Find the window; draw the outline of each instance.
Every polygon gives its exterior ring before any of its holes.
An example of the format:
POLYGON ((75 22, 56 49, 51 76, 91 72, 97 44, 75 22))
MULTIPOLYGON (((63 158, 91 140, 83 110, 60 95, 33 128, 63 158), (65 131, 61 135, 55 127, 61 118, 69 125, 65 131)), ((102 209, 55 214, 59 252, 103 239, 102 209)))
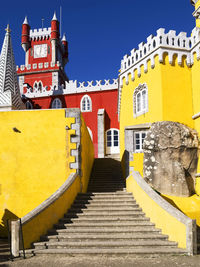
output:
POLYGON ((106 133, 106 154, 115 154, 119 153, 119 130, 117 129, 109 129, 106 133))
POLYGON ((92 110, 92 102, 90 96, 86 95, 81 99, 81 111, 84 112, 91 112, 92 110))
POLYGON ((62 103, 60 99, 59 98, 55 98, 52 103, 51 106, 52 109, 57 109, 62 108, 62 103))
POLYGON ((26 104, 26 109, 33 109, 33 106, 31 102, 27 101, 26 104))
POLYGON ((134 111, 134 117, 140 116, 141 115, 147 112, 148 112, 148 92, 146 84, 142 84, 144 85, 139 85, 134 91, 133 101, 134 111))
POLYGON ((139 153, 143 152, 143 143, 146 136, 146 132, 142 131, 138 132, 134 132, 134 151, 135 153, 139 153))

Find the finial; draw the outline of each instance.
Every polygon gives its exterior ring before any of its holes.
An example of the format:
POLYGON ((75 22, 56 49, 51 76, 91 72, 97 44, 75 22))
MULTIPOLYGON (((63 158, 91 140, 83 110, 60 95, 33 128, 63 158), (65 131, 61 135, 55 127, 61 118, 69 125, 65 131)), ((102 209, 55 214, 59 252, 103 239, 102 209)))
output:
POLYGON ((62 41, 66 41, 66 34, 64 32, 62 39, 62 41))
POLYGON ((9 24, 7 24, 7 28, 4 30, 8 33, 10 33, 11 32, 9 24))
POLYGON ((54 12, 54 16, 53 16, 52 20, 57 20, 56 13, 57 12, 54 12))
POLYGON ((26 15, 23 23, 24 24, 28 24, 29 26, 28 20, 26 15))

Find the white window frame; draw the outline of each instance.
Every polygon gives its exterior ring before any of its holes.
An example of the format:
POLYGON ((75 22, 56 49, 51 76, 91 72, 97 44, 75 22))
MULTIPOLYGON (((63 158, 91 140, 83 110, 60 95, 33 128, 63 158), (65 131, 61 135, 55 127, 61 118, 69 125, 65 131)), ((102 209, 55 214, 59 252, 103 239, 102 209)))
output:
POLYGON ((119 151, 120 143, 119 145, 120 140, 119 135, 120 134, 119 129, 115 128, 111 128, 107 130, 106 133, 106 154, 117 154, 121 151, 119 151), (115 140, 114 141, 115 134, 114 136, 114 131, 117 131, 118 140, 115 140), (108 134, 109 130, 111 132, 111 136, 110 134, 111 140, 108 140, 108 134), (118 142, 118 144, 116 147, 114 143, 116 141, 118 142), (108 142, 112 144, 108 146, 108 142))
POLYGON ((148 131, 134 131, 134 153, 143 153, 143 142, 146 136, 147 132, 148 131), (145 136, 142 135, 146 134, 145 135, 145 136), (136 141, 138 140, 139 142, 136 141), (137 147, 138 146, 140 147, 137 147))
POLYGON ((133 106, 134 110, 133 111, 134 117, 137 117, 148 112, 148 89, 146 84, 141 84, 134 90, 133 99, 133 106), (139 98, 140 96, 140 100, 139 98))
POLYGON ((81 110, 81 112, 91 112, 92 110, 92 101, 90 96, 88 95, 84 95, 81 100, 80 106, 81 110), (85 107, 83 106, 84 104, 84 100, 85 102, 86 100, 85 107), (89 103, 89 107, 88 105, 89 103))
POLYGON ((53 109, 57 109, 62 108, 62 102, 59 98, 55 98, 52 102, 51 104, 51 108, 53 109))

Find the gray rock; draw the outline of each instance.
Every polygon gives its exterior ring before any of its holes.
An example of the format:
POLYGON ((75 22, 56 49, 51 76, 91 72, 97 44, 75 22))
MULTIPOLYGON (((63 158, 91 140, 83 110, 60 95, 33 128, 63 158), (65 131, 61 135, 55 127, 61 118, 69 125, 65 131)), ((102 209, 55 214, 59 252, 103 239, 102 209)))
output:
POLYGON ((198 135, 196 131, 180 123, 168 121, 159 122, 153 123, 149 131, 148 132, 143 144, 144 154, 144 178, 154 189, 163 194, 175 196, 181 196, 185 197, 190 196, 195 193, 195 177, 198 159, 198 150, 199 144, 198 135))

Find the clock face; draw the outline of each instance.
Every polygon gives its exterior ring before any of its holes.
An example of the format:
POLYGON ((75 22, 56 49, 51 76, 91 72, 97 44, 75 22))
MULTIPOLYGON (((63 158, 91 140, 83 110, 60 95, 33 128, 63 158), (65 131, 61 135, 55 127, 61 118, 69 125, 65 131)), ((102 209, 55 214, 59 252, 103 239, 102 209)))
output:
POLYGON ((47 57, 47 44, 42 44, 40 45, 35 45, 34 48, 34 58, 40 58, 47 57))

